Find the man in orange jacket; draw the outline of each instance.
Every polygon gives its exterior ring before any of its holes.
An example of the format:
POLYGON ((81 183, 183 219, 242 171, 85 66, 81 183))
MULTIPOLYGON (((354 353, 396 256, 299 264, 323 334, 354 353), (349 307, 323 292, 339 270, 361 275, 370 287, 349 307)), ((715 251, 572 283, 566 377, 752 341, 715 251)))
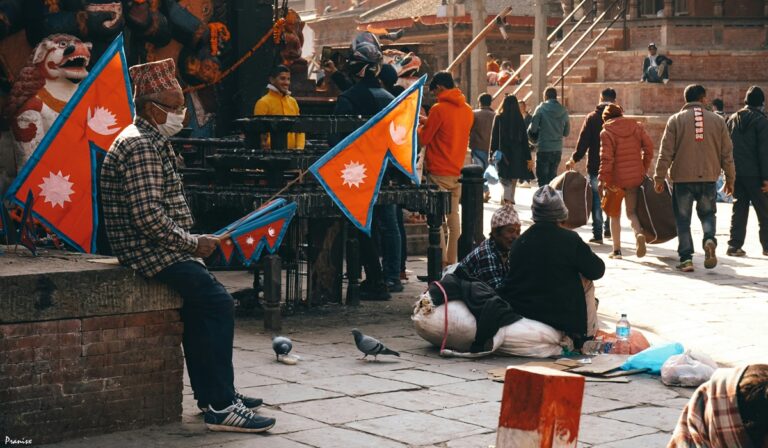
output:
POLYGON ((460 233, 459 205, 461 190, 459 179, 468 148, 469 136, 473 123, 474 117, 472 109, 467 103, 465 97, 456 86, 450 72, 442 71, 435 74, 428 88, 437 98, 437 102, 430 110, 428 119, 422 122, 418 134, 420 145, 426 146, 425 157, 425 169, 429 181, 451 193, 451 211, 447 218, 449 235, 447 249, 444 244, 445 238, 440 238, 445 256, 443 264, 453 264, 457 262, 457 245, 460 233))

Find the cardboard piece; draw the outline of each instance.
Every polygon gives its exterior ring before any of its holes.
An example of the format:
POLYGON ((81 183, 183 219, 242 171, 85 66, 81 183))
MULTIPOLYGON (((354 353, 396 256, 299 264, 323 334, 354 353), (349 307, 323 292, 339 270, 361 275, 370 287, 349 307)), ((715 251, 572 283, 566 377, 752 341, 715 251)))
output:
POLYGON ((602 354, 593 357, 591 363, 574 368, 569 372, 584 374, 595 374, 602 375, 617 369, 621 367, 626 361, 629 355, 602 354))

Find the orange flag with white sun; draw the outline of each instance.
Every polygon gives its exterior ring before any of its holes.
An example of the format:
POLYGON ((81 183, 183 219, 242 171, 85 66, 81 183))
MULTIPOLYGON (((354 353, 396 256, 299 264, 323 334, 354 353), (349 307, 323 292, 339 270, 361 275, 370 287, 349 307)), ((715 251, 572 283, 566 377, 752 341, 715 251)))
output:
POLYGON ((418 184, 419 180, 416 171, 417 145, 416 133, 423 87, 427 76, 424 76, 397 97, 385 108, 370 119, 362 126, 344 139, 309 168, 340 209, 359 229, 370 235, 373 206, 378 196, 381 183, 387 165, 391 163, 418 184))
POLYGON ((92 253, 96 251, 96 237, 99 221, 97 188, 100 162, 121 130, 130 124, 133 118, 133 106, 125 56, 123 48, 123 38, 120 34, 89 72, 22 169, 8 191, 8 198, 21 207, 30 192, 33 197, 32 215, 63 240, 78 251, 92 253))

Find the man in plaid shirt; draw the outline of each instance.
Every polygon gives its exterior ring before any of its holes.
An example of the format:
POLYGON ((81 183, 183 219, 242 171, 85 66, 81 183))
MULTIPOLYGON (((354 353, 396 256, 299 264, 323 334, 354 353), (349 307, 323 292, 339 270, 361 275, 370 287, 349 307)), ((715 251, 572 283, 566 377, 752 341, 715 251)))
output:
POLYGON ((275 419, 258 416, 250 410, 261 405, 263 400, 243 396, 235 390, 232 357, 232 347, 234 331, 234 299, 210 273, 200 259, 212 255, 219 241, 213 235, 192 235, 189 231, 194 222, 183 194, 183 187, 176 169, 174 152, 168 138, 182 130, 186 110, 182 91, 175 77, 175 64, 171 58, 160 61, 130 67, 137 115, 133 124, 125 128, 114 141, 102 167, 100 184, 105 225, 111 248, 121 263, 134 269, 145 276, 159 280, 178 292, 183 300, 181 316, 184 323, 183 348, 191 385, 208 428, 215 431, 263 432, 275 425, 275 419))
POLYGON ((517 213, 512 205, 505 205, 494 213, 491 220, 491 235, 462 260, 461 264, 470 275, 496 289, 503 281, 509 269, 508 257, 512 244, 520 236, 521 226, 517 213))

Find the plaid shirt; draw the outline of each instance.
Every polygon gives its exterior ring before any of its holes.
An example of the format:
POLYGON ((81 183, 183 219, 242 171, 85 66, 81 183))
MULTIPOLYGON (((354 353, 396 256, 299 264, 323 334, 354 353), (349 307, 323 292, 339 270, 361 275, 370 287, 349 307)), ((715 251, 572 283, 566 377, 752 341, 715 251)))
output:
POLYGON ((500 286, 506 275, 509 270, 509 264, 508 259, 504 260, 493 239, 488 238, 480 244, 461 261, 461 264, 469 274, 487 284, 495 289, 500 286))
POLYGON ((147 121, 137 116, 133 124, 124 129, 114 142, 103 163, 100 182, 104 221, 112 250, 122 264, 131 267, 147 277, 153 276, 174 263, 195 259, 192 254, 197 249, 197 238, 189 233, 193 219, 185 199, 181 180, 176 170, 175 156, 170 142, 147 121))
POLYGON ((699 386, 683 410, 667 448, 750 448, 754 446, 744 427, 738 407, 738 386, 746 367, 741 368, 719 369, 715 371, 710 380, 699 386))

